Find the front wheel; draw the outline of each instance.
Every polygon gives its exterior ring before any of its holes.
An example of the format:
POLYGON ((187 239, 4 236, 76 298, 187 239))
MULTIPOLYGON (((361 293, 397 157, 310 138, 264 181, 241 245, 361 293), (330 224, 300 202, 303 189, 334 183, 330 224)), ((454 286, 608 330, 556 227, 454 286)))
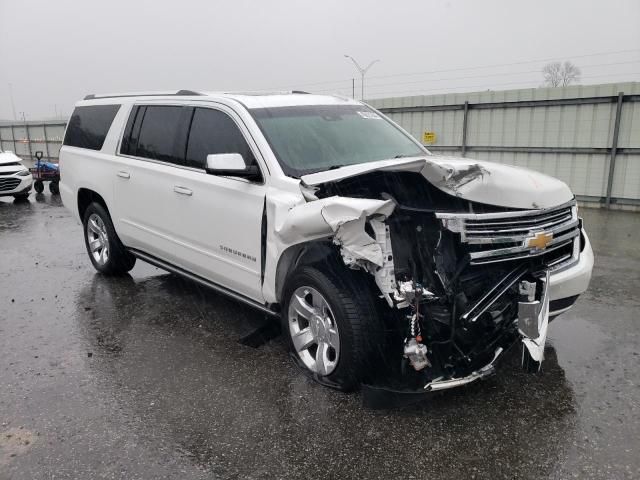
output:
POLYGON ((345 391, 354 390, 372 372, 375 358, 382 343, 382 326, 375 304, 375 299, 363 284, 355 281, 352 273, 344 268, 336 270, 335 274, 328 274, 312 267, 302 267, 294 272, 287 284, 284 294, 283 329, 290 348, 300 366, 321 383, 345 391))
POLYGON ((44 183, 40 180, 36 180, 33 185, 34 189, 37 193, 42 193, 44 190, 44 183))
POLYGON ((131 270, 135 264, 136 258, 130 253, 129 253, 121 242, 116 233, 109 215, 104 207, 97 203, 92 203, 86 209, 83 222, 84 228, 86 248, 93 266, 100 272, 109 275, 119 275, 124 274, 131 270))

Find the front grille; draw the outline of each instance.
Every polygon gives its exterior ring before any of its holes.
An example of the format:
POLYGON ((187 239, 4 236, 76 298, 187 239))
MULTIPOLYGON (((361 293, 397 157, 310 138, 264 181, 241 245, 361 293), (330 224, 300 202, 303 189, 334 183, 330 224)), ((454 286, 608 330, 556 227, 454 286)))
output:
POLYGON ((550 265, 562 263, 573 256, 575 243, 579 241, 580 227, 575 200, 567 204, 550 209, 540 210, 516 211, 482 214, 460 213, 436 213, 446 229, 460 235, 460 240, 468 254, 472 265, 484 264, 542 256, 545 263, 550 265))
POLYGON ((21 180, 17 178, 0 178, 0 191, 7 191, 15 189, 20 183, 21 180))
POLYGON ((7 176, 15 174, 19 172, 20 171, 2 171, 1 173, 0 171, 0 176, 7 176))

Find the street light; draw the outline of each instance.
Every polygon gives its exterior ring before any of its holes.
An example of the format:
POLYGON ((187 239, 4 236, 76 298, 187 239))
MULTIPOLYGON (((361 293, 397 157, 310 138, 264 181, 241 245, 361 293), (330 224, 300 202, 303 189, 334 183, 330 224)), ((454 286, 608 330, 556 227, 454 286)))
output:
POLYGON ((349 58, 353 63, 361 75, 361 100, 364 100, 364 79, 365 75, 370 68, 376 63, 381 60, 375 60, 370 63, 366 68, 361 67, 359 63, 350 55, 344 54, 344 58, 349 58))
POLYGON ((14 121, 17 121, 14 99, 13 95, 12 84, 10 83, 8 84, 9 88, 9 92, 11 103, 13 116, 14 121))

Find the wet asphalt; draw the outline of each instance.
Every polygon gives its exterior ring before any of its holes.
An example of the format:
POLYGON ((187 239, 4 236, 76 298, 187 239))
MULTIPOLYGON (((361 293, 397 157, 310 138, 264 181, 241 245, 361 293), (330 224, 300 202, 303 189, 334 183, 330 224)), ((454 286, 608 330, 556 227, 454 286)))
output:
POLYGON ((363 408, 361 394, 342 394, 317 385, 299 372, 287 355, 280 337, 256 349, 240 344, 237 340, 263 322, 261 314, 139 261, 129 278, 110 279, 95 273, 87 257, 80 227, 58 200, 47 193, 22 204, 0 199, 0 479, 147 478, 302 478, 557 479, 576 478, 623 479, 640 478, 640 249, 640 214, 581 209, 597 256, 592 286, 573 309, 552 323, 543 374, 532 376, 519 371, 519 351, 510 352, 494 376, 478 384, 437 395, 411 406, 381 410, 363 408))

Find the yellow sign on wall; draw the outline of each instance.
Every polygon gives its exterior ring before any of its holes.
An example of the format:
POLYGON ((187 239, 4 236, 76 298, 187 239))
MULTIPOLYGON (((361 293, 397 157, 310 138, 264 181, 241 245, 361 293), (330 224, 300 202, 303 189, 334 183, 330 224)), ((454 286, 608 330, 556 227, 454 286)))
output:
POLYGON ((436 143, 437 137, 435 132, 431 131, 424 131, 423 134, 422 139, 422 143, 426 145, 432 145, 436 143))

